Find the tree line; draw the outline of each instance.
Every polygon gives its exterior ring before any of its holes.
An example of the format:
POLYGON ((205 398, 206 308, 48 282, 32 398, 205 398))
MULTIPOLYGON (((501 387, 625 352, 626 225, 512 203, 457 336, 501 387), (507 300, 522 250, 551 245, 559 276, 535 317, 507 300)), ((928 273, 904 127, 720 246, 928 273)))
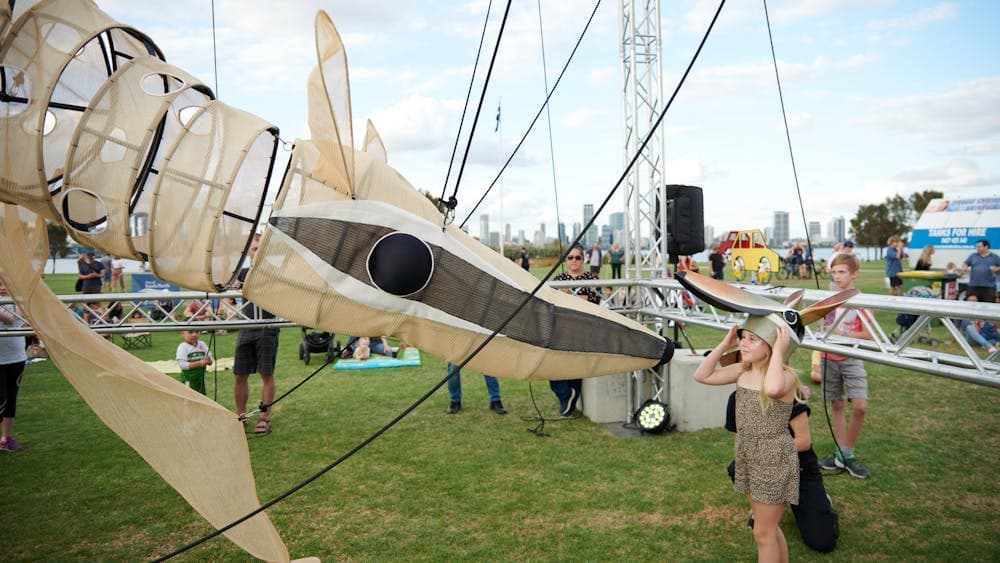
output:
POLYGON ((888 197, 884 203, 859 206, 856 216, 850 220, 850 230, 857 245, 878 248, 878 258, 881 258, 887 239, 895 234, 907 241, 907 235, 931 199, 943 198, 943 192, 932 190, 912 193, 907 199, 898 194, 888 197))

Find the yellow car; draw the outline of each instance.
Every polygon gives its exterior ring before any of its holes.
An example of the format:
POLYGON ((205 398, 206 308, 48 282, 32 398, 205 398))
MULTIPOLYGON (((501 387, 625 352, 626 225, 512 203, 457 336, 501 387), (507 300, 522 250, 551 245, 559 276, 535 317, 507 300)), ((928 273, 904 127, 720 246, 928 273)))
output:
POLYGON ((751 283, 766 284, 769 280, 771 275, 779 271, 781 262, 779 255, 767 247, 762 232, 757 229, 731 231, 720 248, 720 252, 729 253, 729 258, 734 276, 738 282, 743 282, 749 271, 749 279, 751 283))

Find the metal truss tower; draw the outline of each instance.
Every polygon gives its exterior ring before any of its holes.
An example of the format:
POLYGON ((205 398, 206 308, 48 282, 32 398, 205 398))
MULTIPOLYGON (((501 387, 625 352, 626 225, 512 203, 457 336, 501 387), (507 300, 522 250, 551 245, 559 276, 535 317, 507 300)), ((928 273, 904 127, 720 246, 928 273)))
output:
MULTIPOLYGON (((624 163, 629 163, 658 117, 663 105, 662 71, 660 43, 660 0, 620 0, 620 18, 623 101, 623 139, 624 163)), ((666 269, 666 218, 664 168, 664 139, 661 127, 654 133, 625 181, 625 249, 626 265, 625 274, 627 278, 661 277, 666 269)))
MULTIPOLYGON (((620 16, 622 76, 623 146, 625 165, 631 161, 659 116, 663 102, 659 0, 619 0, 620 16)), ((662 128, 656 128, 625 181, 624 247, 626 264, 624 276, 628 279, 663 277, 667 271, 666 204, 666 190, 664 176, 664 141, 662 128)), ((629 408, 627 417, 630 423, 634 412, 648 398, 667 403, 669 399, 664 372, 662 368, 634 372, 626 379, 629 408)), ((646 322, 662 333, 666 327, 662 319, 638 319, 646 322)), ((664 306, 663 302, 642 304, 664 306)))

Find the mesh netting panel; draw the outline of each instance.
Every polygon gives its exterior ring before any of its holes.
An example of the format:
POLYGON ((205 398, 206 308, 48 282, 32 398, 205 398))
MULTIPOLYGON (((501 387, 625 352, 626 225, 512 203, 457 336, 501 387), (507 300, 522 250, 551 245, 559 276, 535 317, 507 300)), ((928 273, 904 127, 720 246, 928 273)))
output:
POLYGON ((139 33, 126 28, 114 29, 117 24, 87 0, 76 2, 43 1, 16 21, 0 51, 0 68, 17 79, 10 82, 15 100, 0 103, 0 191, 5 201, 21 202, 52 219, 56 216, 49 201, 49 183, 56 185, 63 172, 66 154, 75 127, 90 99, 120 61, 155 50, 155 46, 139 33), (105 50, 113 43, 115 52, 105 50))
POLYGON ((338 32, 325 12, 319 11, 315 23, 316 44, 318 65, 310 75, 308 82, 308 115, 312 140, 324 154, 325 158, 317 162, 316 173, 326 183, 348 193, 353 193, 354 179, 354 160, 352 118, 346 52, 338 32))
POLYGON ((370 119, 367 123, 365 140, 363 147, 364 152, 368 153, 374 159, 382 163, 388 163, 388 157, 383 141, 370 119))
POLYGON ((347 192, 340 192, 312 178, 310 171, 315 169, 316 163, 321 156, 316 147, 309 141, 297 140, 287 168, 283 182, 273 206, 275 211, 285 208, 293 208, 308 204, 332 201, 341 201, 347 199, 347 192))
POLYGON ((213 102, 193 118, 165 162, 155 189, 149 236, 151 266, 158 277, 188 288, 210 291, 231 280, 235 273, 256 223, 266 189, 277 139, 275 130, 260 118, 218 102, 213 102))
MULTIPOLYGON (((28 259, 46 251, 44 224, 38 219, 32 220, 11 206, 5 204, 0 211, 0 277, 40 338, 45 342, 51 359, 98 417, 113 431, 132 447, 213 526, 221 527, 259 507, 245 434, 234 414, 102 338, 73 316, 44 284, 28 259)), ((227 537, 259 559, 288 561, 288 553, 267 515, 262 513, 225 533, 227 537)))
MULTIPOLYGON (((194 77, 153 57, 140 57, 125 65, 107 81, 95 95, 90 107, 82 117, 67 158, 68 169, 61 192, 55 196, 56 206, 79 241, 119 256, 141 259, 132 238, 142 238, 143 233, 134 233, 130 227, 130 209, 134 201, 147 201, 142 192, 132 193, 150 166, 157 167, 156 154, 162 159, 163 147, 182 129, 178 109, 208 103, 209 97, 193 88, 199 84, 194 77), (79 190, 94 197, 77 196, 79 190), (107 217, 96 216, 102 208, 107 217), (94 198, 100 203, 95 210, 94 198)), ((136 205, 134 213, 148 213, 148 209, 136 205)))
POLYGON ((7 31, 7 28, 11 19, 11 10, 10 5, 6 2, 0 2, 0 41, 2 41, 7 31))

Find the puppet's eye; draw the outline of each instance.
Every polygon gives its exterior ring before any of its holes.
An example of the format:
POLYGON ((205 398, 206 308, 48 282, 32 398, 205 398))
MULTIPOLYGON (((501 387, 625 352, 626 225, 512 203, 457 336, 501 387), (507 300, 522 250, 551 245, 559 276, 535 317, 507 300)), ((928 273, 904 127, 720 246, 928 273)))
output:
POLYGON ((433 274, 434 266, 433 256, 428 245, 418 238, 408 234, 396 232, 384 236, 375 243, 367 259, 367 269, 372 283, 381 290, 391 294, 404 297, 415 294, 425 288, 433 274))
POLYGON ((785 310, 783 313, 783 317, 786 323, 790 326, 795 326, 799 320, 799 316, 797 312, 793 310, 785 310))

